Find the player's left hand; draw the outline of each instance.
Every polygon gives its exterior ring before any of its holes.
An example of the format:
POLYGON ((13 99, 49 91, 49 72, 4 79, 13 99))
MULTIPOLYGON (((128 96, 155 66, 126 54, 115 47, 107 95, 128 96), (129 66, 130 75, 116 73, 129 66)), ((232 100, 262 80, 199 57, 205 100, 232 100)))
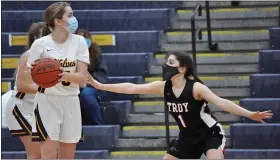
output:
POLYGON ((58 80, 59 82, 64 81, 70 81, 71 78, 70 79, 71 75, 70 77, 70 73, 67 72, 63 72, 60 74, 58 75, 62 77, 58 80))
POLYGON ((260 111, 256 112, 254 112, 247 118, 251 118, 249 119, 260 122, 265 123, 264 120, 264 119, 268 119, 272 118, 273 114, 271 111, 272 110, 267 110, 269 111, 258 112, 260 111))

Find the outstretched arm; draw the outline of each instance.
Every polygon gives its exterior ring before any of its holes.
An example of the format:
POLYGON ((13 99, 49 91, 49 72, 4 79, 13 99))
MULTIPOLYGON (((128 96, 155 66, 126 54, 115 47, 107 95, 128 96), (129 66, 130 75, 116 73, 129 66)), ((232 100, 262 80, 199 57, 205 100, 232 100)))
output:
POLYGON ((271 110, 267 111, 259 112, 253 112, 246 109, 226 99, 221 98, 216 95, 206 86, 198 82, 194 84, 194 97, 198 98, 199 99, 203 99, 209 102, 210 103, 214 104, 221 108, 223 110, 231 113, 234 114, 250 118, 250 119, 264 123, 263 119, 268 119, 272 118, 273 114, 272 112, 271 114, 271 110))
POLYGON ((91 85, 97 89, 113 92, 117 93, 130 94, 163 94, 163 90, 165 82, 161 81, 155 81, 150 83, 144 84, 123 83, 113 84, 104 84, 100 83, 97 81, 88 73, 88 79, 87 83, 91 85))

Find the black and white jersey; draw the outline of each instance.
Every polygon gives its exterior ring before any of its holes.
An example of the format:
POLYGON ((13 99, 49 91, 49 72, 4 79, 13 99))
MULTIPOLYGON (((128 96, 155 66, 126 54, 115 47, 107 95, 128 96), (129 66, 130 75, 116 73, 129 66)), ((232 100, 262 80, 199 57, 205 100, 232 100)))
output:
POLYGON ((191 143, 197 143, 204 139, 208 134, 212 132, 211 128, 217 123, 216 119, 210 112, 209 106, 205 100, 195 100, 193 96, 193 86, 196 80, 187 79, 186 84, 181 94, 177 99, 172 89, 172 80, 167 80, 165 84, 164 93, 164 97, 167 109, 168 109, 170 114, 173 116, 179 127, 180 131, 179 137, 191 143))

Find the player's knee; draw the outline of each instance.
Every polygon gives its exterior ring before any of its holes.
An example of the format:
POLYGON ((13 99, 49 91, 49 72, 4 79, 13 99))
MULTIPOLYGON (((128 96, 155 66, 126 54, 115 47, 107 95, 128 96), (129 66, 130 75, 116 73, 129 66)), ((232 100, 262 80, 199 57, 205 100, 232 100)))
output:
POLYGON ((165 154, 163 158, 161 159, 166 160, 176 160, 179 159, 169 154, 165 154))
POLYGON ((211 155, 206 157, 208 158, 206 159, 213 160, 218 160, 219 158, 219 160, 224 158, 219 155, 211 155))
POLYGON ((217 149, 212 149, 208 151, 207 152, 207 159, 214 159, 212 160, 219 159, 224 159, 222 151, 221 151, 217 149))

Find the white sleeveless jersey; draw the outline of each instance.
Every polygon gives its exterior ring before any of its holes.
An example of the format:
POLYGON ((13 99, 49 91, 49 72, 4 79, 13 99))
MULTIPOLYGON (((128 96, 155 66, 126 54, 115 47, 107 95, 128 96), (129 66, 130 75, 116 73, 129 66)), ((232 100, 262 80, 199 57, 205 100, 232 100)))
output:
POLYGON ((15 83, 14 90, 12 91, 12 95, 25 101, 32 102, 33 103, 34 102, 35 94, 31 94, 27 93, 19 92, 16 87, 16 80, 15 83))
MULTIPOLYGON (((31 66, 36 60, 45 58, 49 58, 54 59, 60 62, 62 68, 66 71, 72 73, 76 73, 77 63, 78 60, 89 64, 89 53, 87 45, 83 37, 78 35, 73 34, 69 34, 68 40, 62 44, 58 44, 54 42, 52 38, 52 34, 48 35, 40 38, 35 41, 32 45, 29 51, 27 66, 31 66)), ((79 90, 79 85, 74 83, 65 82, 61 82, 50 88, 46 88, 44 91, 45 94, 56 95, 66 96, 71 95, 78 95, 80 91, 79 90)))

